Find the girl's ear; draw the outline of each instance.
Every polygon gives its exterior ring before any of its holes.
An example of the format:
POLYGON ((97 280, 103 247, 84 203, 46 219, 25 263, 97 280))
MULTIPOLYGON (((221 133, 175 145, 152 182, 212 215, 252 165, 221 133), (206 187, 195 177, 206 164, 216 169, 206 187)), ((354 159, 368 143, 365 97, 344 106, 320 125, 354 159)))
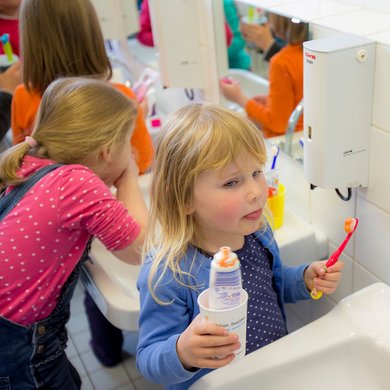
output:
POLYGON ((194 213, 195 209, 192 204, 192 202, 189 202, 185 207, 185 211, 186 215, 190 215, 194 213))
POLYGON ((100 151, 99 156, 102 162, 106 163, 110 162, 111 158, 110 152, 108 148, 104 148, 100 151))

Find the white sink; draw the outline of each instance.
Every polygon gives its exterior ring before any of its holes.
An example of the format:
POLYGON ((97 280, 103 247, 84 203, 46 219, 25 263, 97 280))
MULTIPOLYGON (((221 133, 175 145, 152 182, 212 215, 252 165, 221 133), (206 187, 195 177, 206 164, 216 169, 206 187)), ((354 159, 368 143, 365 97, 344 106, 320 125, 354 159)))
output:
POLYGON ((382 283, 377 283, 357 292, 341 301, 333 310, 318 320, 263 348, 245 357, 236 363, 214 371, 199 380, 191 386, 190 390, 214 389, 227 390, 241 388, 247 390, 299 390, 309 388, 319 390, 337 389, 348 390, 382 390, 389 389, 390 339, 390 287, 382 283))
MULTIPOLYGON (((119 328, 132 331, 138 331, 139 305, 139 298, 136 283, 139 271, 139 267, 126 264, 118 259, 105 249, 99 241, 95 240, 92 246, 91 256, 94 263, 86 263, 82 277, 85 285, 102 312, 113 324, 119 328)), ((328 245, 325 236, 316 230, 309 224, 287 209, 285 209, 284 225, 275 232, 275 237, 279 245, 281 254, 284 264, 291 265, 296 265, 328 256, 328 245)), ((149 204, 149 191, 152 174, 145 174, 138 179, 147 204, 149 204)))

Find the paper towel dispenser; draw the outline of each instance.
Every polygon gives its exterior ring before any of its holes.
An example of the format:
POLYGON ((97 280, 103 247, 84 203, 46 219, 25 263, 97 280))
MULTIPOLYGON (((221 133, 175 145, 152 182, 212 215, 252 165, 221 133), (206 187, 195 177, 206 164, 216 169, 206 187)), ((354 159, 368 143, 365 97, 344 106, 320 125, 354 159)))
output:
POLYGON ((304 42, 304 176, 312 185, 327 188, 341 189, 356 187, 366 187, 368 182, 370 139, 372 116, 375 57, 375 42, 366 38, 350 34, 338 34, 321 39, 304 42))

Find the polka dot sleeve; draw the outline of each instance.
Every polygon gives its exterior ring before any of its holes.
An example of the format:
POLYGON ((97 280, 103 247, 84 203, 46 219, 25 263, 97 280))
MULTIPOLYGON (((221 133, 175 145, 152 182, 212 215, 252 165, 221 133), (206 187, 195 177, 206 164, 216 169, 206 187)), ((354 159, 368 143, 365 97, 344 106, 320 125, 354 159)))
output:
POLYGON ((130 216, 126 208, 115 198, 102 180, 91 171, 83 167, 78 169, 73 166, 63 172, 59 187, 58 208, 58 218, 63 228, 76 231, 81 229, 86 229, 90 234, 97 237, 105 246, 110 251, 123 249, 129 245, 136 238, 140 231, 140 227, 136 221, 130 216))

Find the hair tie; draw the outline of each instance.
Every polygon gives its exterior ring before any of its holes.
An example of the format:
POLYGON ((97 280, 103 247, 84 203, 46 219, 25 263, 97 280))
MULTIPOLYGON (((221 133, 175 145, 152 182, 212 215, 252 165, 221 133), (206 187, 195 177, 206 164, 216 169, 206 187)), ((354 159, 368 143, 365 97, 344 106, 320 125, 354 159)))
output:
POLYGON ((27 142, 30 146, 32 148, 36 147, 38 145, 37 141, 33 138, 29 136, 26 136, 25 138, 25 142, 27 142))

